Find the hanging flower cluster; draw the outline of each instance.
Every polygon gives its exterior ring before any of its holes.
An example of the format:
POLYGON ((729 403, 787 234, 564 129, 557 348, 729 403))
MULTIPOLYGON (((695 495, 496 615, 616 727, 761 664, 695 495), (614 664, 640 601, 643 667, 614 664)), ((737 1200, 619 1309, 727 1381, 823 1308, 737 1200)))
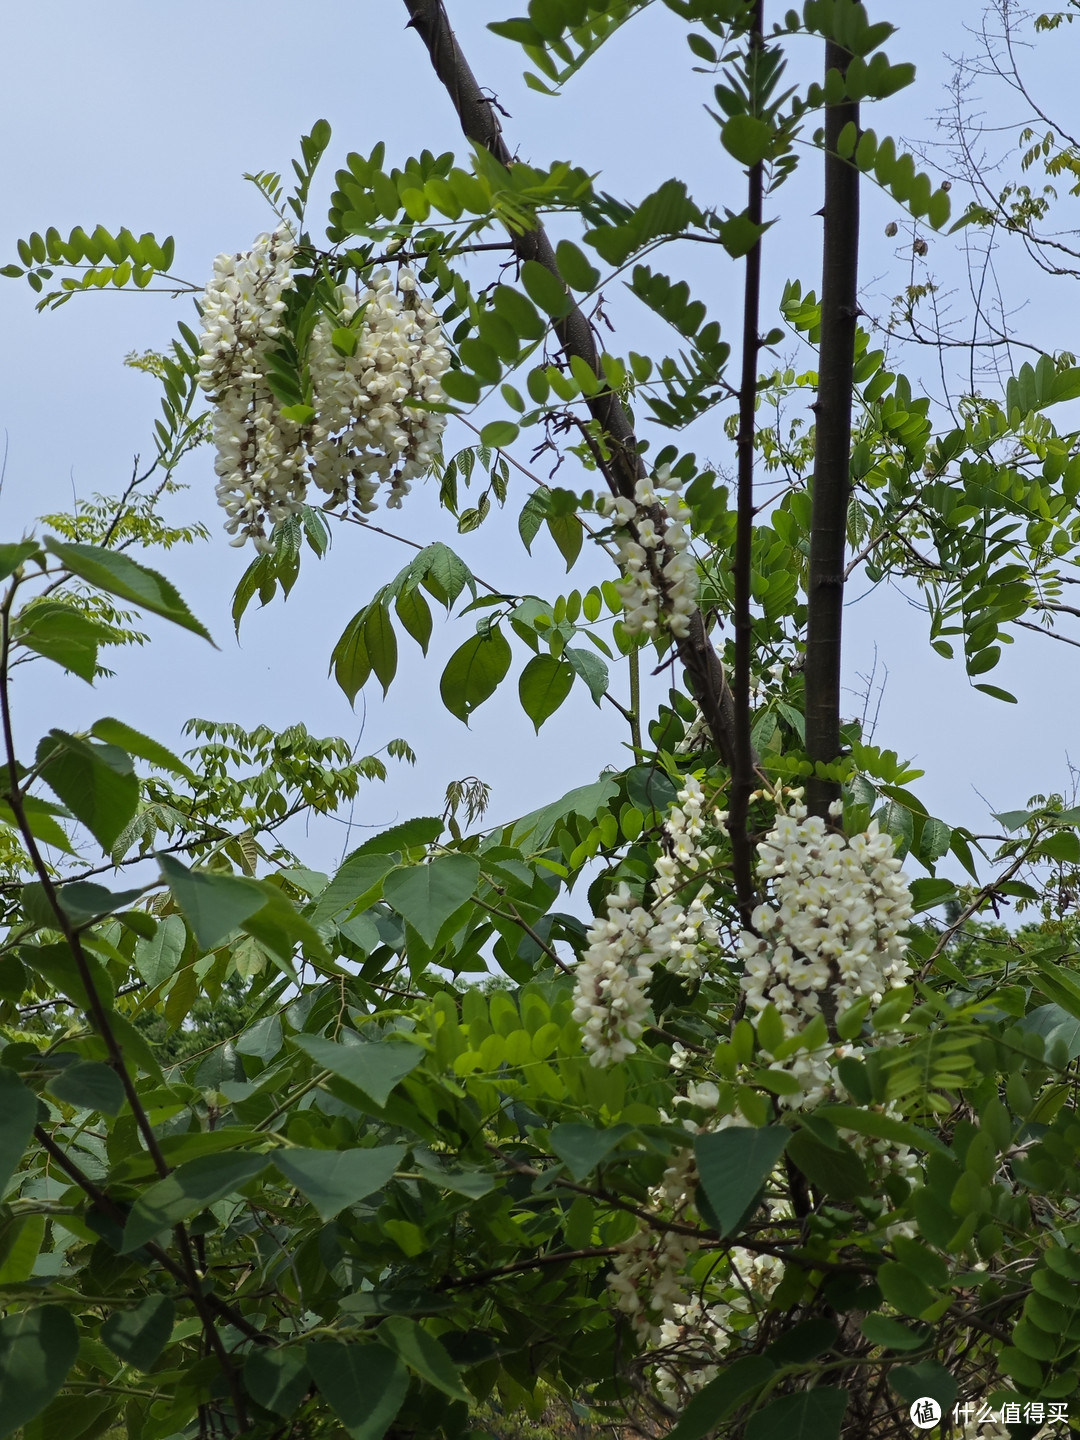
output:
POLYGON ((624 605, 624 622, 628 633, 652 635, 665 629, 676 638, 686 637, 697 600, 696 564, 688 549, 690 537, 686 525, 690 510, 679 493, 682 483, 666 465, 659 467, 653 477, 638 480, 633 500, 621 496, 605 500, 605 510, 613 519, 618 543, 617 558, 625 578, 616 586, 624 605))
POLYGON ((264 549, 266 530, 296 511, 305 496, 304 455, 297 426, 281 417, 280 408, 266 381, 267 359, 282 333, 281 317, 287 305, 282 294, 293 287, 292 260, 296 244, 285 226, 274 233, 259 236, 249 253, 217 256, 213 276, 202 298, 201 384, 214 398, 213 435, 216 451, 217 497, 227 514, 226 531, 236 537, 231 543, 241 546, 250 535, 264 549))
MULTIPOLYGON (((661 1342, 664 1324, 675 1320, 692 1302, 686 1287, 685 1264, 699 1243, 694 1236, 670 1228, 654 1229, 642 1227, 620 1246, 607 1280, 619 1309, 626 1313, 643 1344, 654 1346, 661 1342)), ((679 1151, 658 1185, 648 1192, 650 1207, 669 1213, 675 1223, 692 1218, 691 1203, 697 1176, 694 1152, 689 1148, 679 1151)))
POLYGON ((309 364, 317 414, 312 426, 310 477, 329 497, 325 507, 332 508, 351 498, 360 514, 373 512, 380 481, 390 484, 387 508, 399 508, 412 480, 429 469, 438 456, 445 415, 417 408, 408 402, 441 403, 445 398, 439 381, 451 364, 439 318, 427 300, 418 294, 413 273, 400 270, 396 289, 386 269, 375 272, 365 293, 359 297, 344 285, 336 292, 340 315, 318 322, 309 345, 309 364), (346 356, 333 343, 335 331, 344 328, 355 337, 355 350, 346 356))
POLYGON ((272 235, 260 235, 249 253, 219 256, 202 300, 201 383, 216 403, 213 419, 218 498, 227 515, 226 528, 236 546, 251 538, 258 550, 270 550, 269 531, 305 504, 309 480, 326 494, 325 509, 351 499, 360 513, 371 513, 380 482, 389 484, 388 507, 398 507, 416 475, 423 474, 437 457, 445 416, 415 407, 445 399, 439 381, 451 362, 438 318, 428 302, 417 293, 415 275, 402 268, 394 285, 387 270, 376 272, 361 295, 342 285, 336 293, 337 314, 320 319, 309 340, 307 357, 315 416, 302 425, 286 417, 266 378, 271 356, 283 333, 284 292, 293 288, 294 238, 284 225, 272 235))
POLYGON ((778 815, 774 827, 759 846, 758 876, 772 882, 773 899, 758 906, 751 917, 755 931, 742 934, 738 953, 746 960, 744 987, 749 1007, 758 1011, 773 1003, 791 1035, 821 1010, 821 993, 830 988, 838 1016, 864 998, 878 1006, 888 990, 904 986, 911 972, 904 958, 903 932, 913 912, 908 882, 896 857, 892 838, 872 821, 867 831, 850 837, 829 830, 820 817, 806 815, 804 806, 797 803, 778 815))
POLYGON ((646 1025, 648 1006, 646 992, 653 968, 657 964, 684 978, 697 978, 719 937, 705 906, 714 891, 707 881, 698 885, 693 900, 679 898, 712 863, 716 847, 697 844, 704 832, 703 810, 705 799, 699 780, 690 776, 669 811, 664 828, 664 853, 657 860, 651 907, 638 904, 625 883, 607 897, 607 919, 596 918, 588 933, 589 947, 576 969, 573 1017, 583 1028, 583 1042, 593 1066, 607 1066, 633 1053, 646 1025))

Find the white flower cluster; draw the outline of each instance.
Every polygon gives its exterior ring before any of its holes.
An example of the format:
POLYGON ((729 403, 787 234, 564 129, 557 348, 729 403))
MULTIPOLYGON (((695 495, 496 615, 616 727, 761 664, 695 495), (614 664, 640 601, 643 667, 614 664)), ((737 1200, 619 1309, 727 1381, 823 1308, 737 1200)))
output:
POLYGON ((759 846, 758 876, 772 882, 773 898, 753 911, 754 932, 743 932, 738 952, 746 961, 743 985, 750 1008, 760 1012, 771 1002, 779 1012, 790 1035, 821 1011, 821 993, 829 988, 837 1017, 864 998, 878 1006, 888 990, 904 986, 911 972, 904 958, 902 933, 913 912, 908 882, 895 855, 893 840, 872 822, 867 831, 850 837, 830 831, 821 817, 807 817, 800 803, 779 814, 773 829, 759 846))
POLYGON ((214 398, 213 433, 216 450, 217 497, 228 516, 225 527, 239 546, 251 535, 258 545, 266 530, 295 511, 304 498, 304 453, 297 426, 281 418, 279 406, 265 379, 267 360, 282 332, 280 318, 286 307, 282 294, 294 285, 291 262, 296 248, 291 233, 284 226, 272 235, 260 235, 249 253, 217 256, 213 276, 202 298, 201 384, 214 398))
POLYGON ((704 830, 703 811, 705 799, 699 780, 688 776, 665 820, 665 852, 657 861, 651 908, 636 903, 627 885, 622 884, 607 897, 607 919, 596 918, 588 933, 589 947, 576 969, 573 1017, 583 1028, 583 1042, 593 1066, 605 1066, 632 1054, 645 1027, 648 1008, 646 992, 653 967, 658 963, 682 978, 699 977, 707 952, 717 944, 717 930, 705 907, 714 890, 706 881, 687 904, 678 893, 713 863, 716 847, 697 845, 704 830))
POLYGON ((376 510, 375 497, 381 480, 390 484, 387 508, 399 508, 412 479, 428 470, 437 458, 446 416, 418 408, 408 402, 441 403, 445 398, 439 382, 451 363, 438 315, 417 291, 414 274, 404 268, 398 275, 397 290, 385 268, 374 275, 365 294, 358 296, 343 285, 337 292, 339 315, 322 319, 316 326, 309 345, 309 363, 317 413, 312 425, 310 474, 315 484, 328 495, 327 509, 352 498, 360 514, 376 510), (348 328, 357 340, 353 354, 344 355, 332 345, 335 329, 348 328))
MULTIPOLYGON (((632 1326, 644 1345, 656 1345, 661 1341, 665 1324, 676 1319, 692 1302, 685 1286, 686 1260, 697 1247, 696 1237, 672 1230, 641 1227, 620 1246, 607 1281, 619 1309, 629 1316, 632 1326)), ((658 1185, 649 1192, 649 1202, 656 1209, 670 1211, 674 1221, 686 1220, 696 1181, 696 1164, 692 1149, 679 1151, 658 1185)))
POLYGON ((415 407, 444 400, 439 380, 451 363, 439 320, 429 303, 417 293, 414 274, 402 268, 395 287, 386 269, 375 273, 363 295, 340 286, 335 300, 339 311, 318 321, 308 343, 307 361, 312 384, 313 420, 301 426, 286 418, 266 379, 270 357, 282 336, 283 293, 293 287, 294 238, 284 225, 272 235, 260 235, 249 253, 219 256, 202 300, 201 383, 216 403, 213 419, 218 498, 227 515, 226 528, 236 546, 251 538, 258 550, 270 550, 269 531, 305 504, 309 479, 328 496, 323 508, 333 508, 351 497, 360 513, 373 511, 380 481, 389 483, 388 507, 399 507, 411 479, 427 470, 437 457, 445 416, 415 407), (345 330, 356 344, 334 346, 335 332, 345 330))
POLYGON ((605 500, 605 511, 612 516, 618 539, 617 557, 624 577, 617 587, 625 609, 624 622, 628 633, 651 635, 666 628, 675 638, 686 637, 697 600, 696 564, 688 549, 690 540, 686 524, 690 510, 678 492, 682 483, 666 465, 659 467, 653 477, 638 480, 633 500, 621 496, 605 500))

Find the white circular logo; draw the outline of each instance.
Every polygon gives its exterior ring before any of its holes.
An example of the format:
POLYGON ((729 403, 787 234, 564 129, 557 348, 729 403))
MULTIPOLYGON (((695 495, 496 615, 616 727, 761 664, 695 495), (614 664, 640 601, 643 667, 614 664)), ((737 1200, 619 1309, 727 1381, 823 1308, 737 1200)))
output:
POLYGON ((910 1419, 917 1428, 923 1430, 929 1430, 939 1423, 942 1413, 940 1405, 932 1397, 920 1397, 910 1407, 910 1419))

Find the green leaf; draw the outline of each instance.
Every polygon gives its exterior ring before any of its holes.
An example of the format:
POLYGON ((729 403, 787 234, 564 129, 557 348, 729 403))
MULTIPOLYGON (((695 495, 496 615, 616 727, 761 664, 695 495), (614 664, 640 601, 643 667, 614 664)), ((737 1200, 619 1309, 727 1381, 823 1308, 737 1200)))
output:
POLYGON ((486 634, 478 634, 467 641, 452 655, 443 672, 440 683, 440 693, 444 704, 449 711, 467 724, 470 714, 492 695, 507 673, 511 660, 511 648, 498 626, 493 626, 486 634))
POLYGON ((1054 1042, 1059 1040, 1063 1042, 1070 1062, 1080 1057, 1080 1018, 1071 1014, 1058 1004, 1051 1003, 1032 1010, 1016 1024, 1018 1029, 1043 1036, 1046 1054, 1054 1042))
POLYGON ((519 426, 511 422, 503 420, 487 423, 482 429, 480 435, 480 444, 494 448, 504 448, 510 445, 517 439, 519 432, 519 426))
POLYGON ((377 1331, 379 1339, 393 1348, 410 1369, 454 1400, 472 1404, 472 1396, 463 1386, 457 1370, 441 1342, 429 1333, 417 1322, 405 1316, 395 1315, 384 1320, 377 1331))
POLYGON ((921 878, 912 882, 911 889, 913 909, 917 913, 933 908, 954 896, 957 891, 954 882, 941 878, 921 878))
POLYGON ((65 568, 97 588, 137 605, 213 642, 209 633, 191 613, 182 598, 169 581, 155 572, 139 565, 123 553, 85 544, 64 543, 47 536, 44 546, 61 561, 65 568))
POLYGON ((778 1397, 751 1417, 746 1428, 746 1440, 839 1440, 849 1396, 847 1391, 833 1386, 819 1385, 808 1391, 778 1397))
POLYGON ((283 1032, 280 1018, 276 1013, 264 1017, 243 1031, 235 1040, 235 1049, 238 1054, 252 1056, 267 1063, 279 1053, 283 1044, 283 1032))
POLYGON ((267 903, 267 893, 255 880, 245 877, 228 875, 201 869, 189 869, 173 857, 164 854, 157 856, 162 876, 170 887, 200 946, 205 950, 212 949, 267 903))
POLYGON ((773 139, 772 127, 765 121, 751 115, 743 114, 733 116, 724 123, 721 132, 721 142, 730 155, 743 165, 752 166, 765 159, 769 153, 773 139))
POLYGON ((15 641, 91 683, 96 676, 98 647, 108 633, 103 626, 81 613, 69 604, 45 601, 37 604, 22 612, 14 628, 15 641))
POLYGON ((929 1342, 928 1337, 917 1333, 906 1325, 895 1319, 875 1313, 866 1316, 861 1323, 861 1331, 873 1344, 883 1346, 893 1350, 907 1351, 924 1348, 929 1342))
POLYGON ((567 647, 564 653, 564 659, 572 666, 574 671, 586 684, 595 703, 598 707, 609 686, 609 676, 608 667, 601 658, 592 652, 579 648, 567 647))
POLYGON ((525 260, 521 268, 521 281, 530 299, 545 313, 554 319, 568 314, 573 302, 562 281, 537 260, 525 260))
POLYGON ((801 1129, 792 1135, 787 1153, 807 1178, 827 1195, 837 1199, 850 1200, 872 1193, 873 1188, 864 1164, 853 1147, 839 1139, 834 1147, 827 1145, 807 1129, 801 1129))
POLYGON ((125 1092, 120 1076, 109 1066, 99 1061, 86 1061, 66 1068, 49 1082, 48 1089, 57 1098, 79 1109, 95 1111, 112 1116, 118 1115, 124 1104, 125 1092))
POLYGON ((444 855, 424 864, 395 870, 383 881, 383 897, 417 932, 428 946, 433 946, 444 923, 471 898, 479 879, 479 866, 477 860, 465 855, 444 855))
POLYGON ((109 851, 134 814, 139 799, 139 784, 128 755, 117 747, 85 740, 55 729, 39 742, 36 758, 42 778, 78 821, 84 824, 105 851, 109 851))
POLYGON ((839 1328, 832 1320, 816 1317, 797 1323, 767 1346, 767 1355, 779 1364, 806 1364, 833 1348, 839 1336, 839 1328))
POLYGON ((537 734, 543 722, 559 709, 568 696, 572 687, 575 673, 572 665, 549 654, 541 654, 530 660, 522 672, 519 682, 519 697, 523 710, 533 723, 537 734))
POLYGON ((0 1321, 0 1440, 19 1430, 43 1410, 58 1392, 76 1359, 79 1341, 74 1319, 61 1306, 45 1305, 24 1310, 0 1321))
POLYGON ((879 1267, 875 1277, 883 1295, 890 1305, 903 1314, 918 1317, 934 1303, 935 1294, 922 1278, 907 1266, 894 1261, 889 1261, 879 1267))
POLYGON ((137 941, 134 954, 135 969, 148 987, 153 988, 161 984, 173 974, 180 963, 186 943, 187 933, 183 920, 177 915, 168 915, 161 920, 154 936, 150 939, 137 941))
POLYGON ((268 1157, 264 1155, 235 1152, 201 1156, 182 1165, 171 1174, 153 1185, 138 1198, 127 1219, 121 1249, 123 1253, 130 1253, 152 1239, 161 1231, 175 1226, 235 1192, 253 1179, 266 1167, 268 1157))
POLYGON ((374 1148, 358 1148, 341 1151, 292 1148, 274 1153, 273 1163, 286 1180, 297 1187, 313 1205, 324 1222, 333 1219, 345 1208, 382 1189, 393 1175, 406 1151, 404 1145, 390 1145, 374 1148))
POLYGON ((580 519, 575 515, 550 515, 546 521, 550 533, 566 563, 567 574, 571 570, 582 548, 584 531, 580 519))
POLYGON ((702 1188, 725 1236, 734 1234, 739 1223, 792 1138, 790 1130, 782 1126, 768 1126, 761 1128, 733 1127, 710 1134, 698 1136, 694 1146, 702 1188))
POLYGON ((28 559, 42 555, 40 547, 35 540, 25 540, 17 543, 0 544, 0 580, 6 579, 28 559))
POLYGON ((342 912, 376 888, 395 862, 388 853, 361 853, 348 857, 329 884, 320 895, 310 918, 312 924, 318 925, 342 912))
POLYGON ((724 1367, 721 1373, 690 1398, 676 1426, 669 1432, 667 1440, 699 1440, 719 1425, 744 1399, 762 1388, 776 1372, 775 1364, 763 1356, 747 1354, 724 1367))
POLYGON ((579 292, 592 292, 600 282, 600 272, 592 266, 580 248, 568 240, 561 240, 556 247, 556 259, 561 276, 570 288, 579 292))
POLYGON ((174 1302, 166 1296, 151 1296, 129 1310, 115 1310, 101 1328, 101 1339, 121 1360, 144 1372, 150 1370, 170 1340, 175 1316, 174 1302))
POLYGON ((353 1440, 381 1440, 400 1409, 409 1387, 409 1373, 394 1352, 384 1345, 322 1341, 306 1346, 307 1363, 318 1387, 353 1440))
POLYGON ((908 1405, 926 1395, 936 1400, 946 1414, 950 1413, 958 1394, 958 1384, 949 1371, 941 1364, 931 1359, 915 1365, 894 1367, 889 1373, 889 1382, 892 1388, 908 1405))
MULTIPOLYGON (((37 797, 24 795, 22 799, 23 814, 27 827, 36 839, 67 854, 75 854, 69 838, 63 829, 52 817, 56 815, 66 816, 68 812, 53 803, 37 797)), ((0 821, 18 829, 16 818, 9 804, 0 799, 0 821)))
POLYGON ((138 900, 144 893, 143 889, 134 889, 121 892, 111 892, 105 887, 91 881, 73 881, 58 887, 55 892, 60 907, 74 925, 81 926, 122 909, 138 900))
POLYGON ((196 778, 190 767, 165 746, 120 721, 110 717, 106 717, 94 723, 90 733, 98 739, 123 750, 129 754, 145 760, 161 769, 179 776, 192 784, 196 784, 196 778))
POLYGON ((581 1182, 610 1154, 634 1128, 627 1123, 597 1129, 583 1123, 563 1122, 551 1129, 550 1146, 567 1167, 575 1181, 581 1182))
POLYGON ((371 606, 364 623, 364 641, 371 666, 382 686, 385 696, 397 671, 398 656, 396 636, 390 619, 388 604, 383 603, 371 606))
POLYGON ((362 1041, 350 1044, 337 1043, 320 1036, 300 1034, 293 1037, 293 1043, 310 1057, 319 1068, 328 1070, 359 1089, 379 1107, 384 1107, 393 1088, 423 1060, 424 1052, 419 1046, 403 1040, 362 1041))
POLYGON ((4 1193, 30 1142, 37 1116, 37 1101, 35 1096, 22 1082, 15 1071, 5 1066, 0 1066, 0 1196, 4 1193))
POLYGON ((364 631, 368 612, 366 606, 348 623, 334 647, 331 657, 331 668, 339 686, 352 703, 371 673, 372 667, 366 644, 364 631))
POLYGON ((430 609, 422 593, 417 589, 403 591, 397 598, 395 606, 398 617, 407 633, 420 645, 422 652, 426 655, 432 632, 432 618, 430 609))
POLYGON ((280 1416, 289 1417, 298 1409, 311 1382, 305 1351, 297 1346, 283 1346, 275 1348, 261 1346, 253 1349, 244 1363, 243 1375, 246 1388, 258 1404, 280 1416))

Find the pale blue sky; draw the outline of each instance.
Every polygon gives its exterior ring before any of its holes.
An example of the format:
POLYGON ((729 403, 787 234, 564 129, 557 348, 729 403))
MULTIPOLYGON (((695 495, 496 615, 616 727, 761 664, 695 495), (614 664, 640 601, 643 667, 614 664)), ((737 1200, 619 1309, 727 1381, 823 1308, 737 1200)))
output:
MULTIPOLYGON (((176 272, 202 283, 217 251, 245 248, 270 217, 243 170, 286 169, 300 134, 321 114, 335 127, 322 193, 347 152, 387 139, 391 157, 463 146, 451 111, 397 0, 289 5, 270 0, 161 6, 121 0, 104 15, 61 0, 8 14, 0 112, 3 212, 0 216, 0 264, 15 257, 15 238, 36 229, 102 224, 177 236, 176 272)), ((325 673, 330 649, 345 620, 408 558, 404 546, 346 529, 322 567, 309 562, 289 604, 250 614, 237 647, 227 612, 233 585, 250 557, 225 545, 213 500, 212 456, 202 450, 183 473, 192 488, 176 511, 213 527, 214 543, 161 562, 215 635, 219 652, 159 625, 150 650, 118 658, 118 678, 89 688, 35 666, 18 701, 25 747, 52 723, 75 727, 112 712, 174 744, 182 721, 193 714, 280 726, 302 719, 316 733, 355 735, 359 722, 325 673)), ((35 514, 96 490, 120 490, 136 450, 148 455, 157 395, 153 382, 122 367, 125 352, 166 344, 176 318, 192 319, 191 303, 163 296, 87 295, 54 314, 37 316, 24 283, 3 281, 0 422, 10 441, 0 531, 13 539, 35 514)), ((874 642, 889 672, 878 737, 928 769, 919 791, 936 814, 984 829, 985 811, 974 785, 999 809, 1063 784, 1077 694, 1072 652, 1036 636, 1015 645, 994 679, 1023 696, 1021 706, 1005 707, 969 690, 960 666, 935 659, 925 644, 925 619, 895 594, 870 596, 849 610, 848 672, 852 679, 872 664, 874 642)), ((538 163, 564 157, 600 173, 604 188, 636 198, 675 173, 704 201, 742 208, 737 173, 724 165, 702 105, 710 96, 704 78, 690 76, 682 26, 660 4, 625 30, 591 71, 558 102, 533 95, 520 82, 520 52, 483 28, 513 12, 511 0, 447 0, 475 69, 509 111, 510 145, 538 163)), ((492 816, 509 818, 621 761, 622 721, 577 694, 535 739, 512 694, 489 702, 466 729, 432 702, 443 658, 472 631, 470 620, 440 626, 427 662, 404 639, 401 675, 385 705, 369 691, 365 743, 374 749, 400 733, 418 749, 421 764, 364 793, 356 819, 371 826, 438 808, 447 780, 475 773, 495 785, 492 816)), ((978 0, 895 0, 872 11, 905 22, 887 52, 919 64, 920 82, 872 119, 878 130, 931 139, 951 55, 971 46, 962 30, 982 13, 978 0)), ((557 594, 562 568, 544 538, 530 567, 515 532, 524 490, 511 487, 510 515, 459 542, 429 497, 416 490, 398 519, 408 535, 457 543, 475 569, 500 586, 557 594)), ((816 286, 816 184, 807 174, 777 197, 781 219, 765 267, 772 300, 789 274, 816 286)), ((863 268, 871 314, 907 278, 883 232, 891 207, 871 193, 863 268)), ((740 278, 734 265, 691 256, 701 296, 731 329, 740 278)), ((1063 294, 1030 287, 1025 274, 1021 293, 1045 344, 1076 344, 1062 320, 1063 294)), ((616 349, 647 349, 660 333, 618 300, 616 349)), ((1071 34, 1042 48, 1051 85, 1063 85, 1071 34)), ((312 862, 330 864, 344 838, 331 826, 312 838, 312 862)), ((698 450, 726 463, 729 448, 716 426, 696 438, 698 450)), ((590 558, 565 583, 583 587, 606 572, 590 558)), ((942 239, 931 258, 959 277, 942 239)))

